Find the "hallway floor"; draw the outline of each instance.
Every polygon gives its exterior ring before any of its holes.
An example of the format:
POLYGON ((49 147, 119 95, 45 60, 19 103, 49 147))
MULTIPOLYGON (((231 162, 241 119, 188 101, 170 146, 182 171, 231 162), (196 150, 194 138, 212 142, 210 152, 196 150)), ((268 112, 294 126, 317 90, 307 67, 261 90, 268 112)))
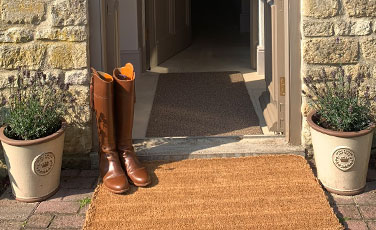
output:
POLYGON ((191 45, 185 49, 156 67, 152 68, 150 72, 160 73, 183 72, 202 72, 225 71, 239 71, 243 73, 255 72, 250 67, 250 48, 249 33, 241 33, 235 30, 237 28, 223 28, 219 29, 213 28, 202 28, 194 34, 191 45))

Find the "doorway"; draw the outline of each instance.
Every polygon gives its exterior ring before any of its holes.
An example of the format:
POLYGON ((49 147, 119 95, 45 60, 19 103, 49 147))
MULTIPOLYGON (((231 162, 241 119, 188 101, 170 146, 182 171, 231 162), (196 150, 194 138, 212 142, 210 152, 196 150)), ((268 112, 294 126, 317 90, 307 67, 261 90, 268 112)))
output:
MULTIPOLYGON (((300 144, 301 128, 301 119, 300 108, 301 104, 300 97, 300 64, 300 30, 300 3, 298 2, 287 0, 279 0, 273 1, 259 0, 259 2, 265 5, 269 3, 279 2, 284 7, 284 18, 286 19, 284 25, 285 35, 285 53, 283 57, 277 57, 280 59, 284 59, 285 61, 284 75, 285 79, 284 86, 285 84, 286 105, 284 109, 285 113, 285 131, 286 139, 291 143, 296 144, 300 144)), ((138 20, 139 33, 143 34, 138 38, 145 42, 141 45, 142 41, 139 44, 139 48, 143 53, 142 58, 146 57, 145 53, 147 45, 145 44, 149 39, 158 37, 156 31, 149 31, 144 28, 148 20, 155 17, 149 11, 147 7, 149 3, 162 2, 170 8, 175 8, 177 2, 184 2, 185 6, 190 5, 191 0, 180 1, 168 0, 162 0, 158 1, 154 0, 144 0, 136 2, 143 6, 137 9, 137 15, 143 20, 138 20)), ((183 13, 185 22, 178 25, 187 25, 192 21, 190 9, 185 9, 183 13)), ((177 30, 172 30, 174 23, 169 22, 167 28, 168 33, 176 34, 177 30)), ((151 94, 153 90, 149 87, 141 90, 147 91, 151 94)), ((96 36, 90 36, 90 40, 96 38, 96 36)), ((153 75, 149 71, 146 75, 153 75)), ((91 54, 91 56, 100 57, 95 55, 91 54)), ((90 29, 91 33, 95 30, 90 29)), ((257 2, 257 1, 252 1, 252 3, 257 2)), ((90 59, 95 61, 95 58, 90 59)), ((89 26, 93 29, 92 25, 89 26)), ((266 62, 268 61, 266 57, 266 62)))

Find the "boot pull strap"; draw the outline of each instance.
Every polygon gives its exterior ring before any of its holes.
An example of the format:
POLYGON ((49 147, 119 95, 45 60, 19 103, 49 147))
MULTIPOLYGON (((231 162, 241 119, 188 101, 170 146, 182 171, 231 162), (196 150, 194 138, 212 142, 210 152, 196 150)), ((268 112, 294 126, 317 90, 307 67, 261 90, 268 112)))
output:
POLYGON ((133 82, 134 86, 134 91, 133 89, 134 95, 134 105, 136 102, 136 82, 134 78, 133 82))
POLYGON ((90 83, 90 107, 93 111, 94 109, 94 75, 97 74, 98 74, 96 70, 93 68, 91 68, 92 71, 90 83))

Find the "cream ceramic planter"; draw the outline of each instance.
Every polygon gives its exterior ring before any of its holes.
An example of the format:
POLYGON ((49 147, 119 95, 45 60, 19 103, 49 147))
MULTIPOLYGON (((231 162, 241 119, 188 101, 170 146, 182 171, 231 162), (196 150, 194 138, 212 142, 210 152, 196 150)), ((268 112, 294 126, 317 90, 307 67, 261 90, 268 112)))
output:
POLYGON ((4 134, 4 127, 0 128, 0 137, 5 153, 5 157, 13 194, 17 200, 25 202, 35 202, 44 200, 55 194, 59 188, 63 149, 66 124, 64 121, 61 129, 49 136, 34 140, 26 141, 9 139, 4 134))
POLYGON ((368 129, 356 132, 339 132, 325 129, 319 126, 315 122, 315 113, 311 112, 307 118, 310 128, 314 153, 314 157, 317 169, 317 174, 318 178, 325 188, 330 192, 342 195, 353 195, 361 193, 364 189, 366 185, 366 179, 373 136, 374 126, 368 129))

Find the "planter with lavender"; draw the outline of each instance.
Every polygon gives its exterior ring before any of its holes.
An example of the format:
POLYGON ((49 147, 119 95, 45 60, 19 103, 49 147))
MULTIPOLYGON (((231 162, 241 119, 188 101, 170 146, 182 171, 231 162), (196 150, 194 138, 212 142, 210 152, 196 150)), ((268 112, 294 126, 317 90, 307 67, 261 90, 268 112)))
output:
POLYGON ((1 108, 5 113, 2 118, 4 123, 0 130, 0 138, 3 147, 13 194, 17 200, 27 202, 34 202, 44 200, 56 193, 59 187, 66 123, 62 117, 67 113, 67 101, 71 96, 66 85, 62 81, 55 77, 47 77, 43 72, 37 72, 33 74, 25 70, 20 70, 18 76, 10 76, 8 80, 9 85, 6 92, 9 99, 2 95, 1 108))
POLYGON ((366 80, 371 77, 360 72, 356 77, 349 75, 345 76, 345 72, 341 66, 337 71, 333 72, 330 77, 323 69, 318 79, 314 79, 310 76, 304 77, 304 82, 308 90, 303 90, 303 94, 307 97, 311 110, 307 117, 307 121, 310 126, 311 135, 318 178, 324 187, 331 192, 342 195, 353 195, 361 193, 365 187, 374 129, 374 102, 376 98, 370 96, 370 86, 366 84, 366 80), (364 86, 364 90, 360 89, 364 86))

